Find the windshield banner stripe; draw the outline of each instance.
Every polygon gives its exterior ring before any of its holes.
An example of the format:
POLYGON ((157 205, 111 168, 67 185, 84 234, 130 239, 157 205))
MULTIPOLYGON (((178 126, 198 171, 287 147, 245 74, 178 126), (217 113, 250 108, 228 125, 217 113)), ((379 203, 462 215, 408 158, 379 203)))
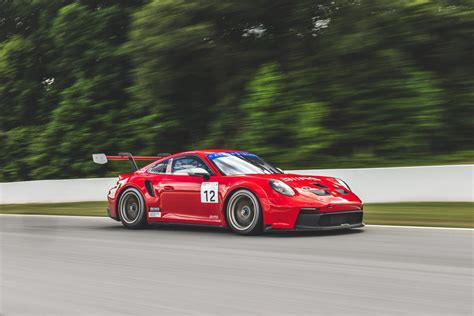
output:
POLYGON ((244 156, 257 157, 257 155, 251 153, 245 152, 224 152, 220 153, 208 154, 207 157, 209 160, 213 160, 219 158, 227 156, 244 156))

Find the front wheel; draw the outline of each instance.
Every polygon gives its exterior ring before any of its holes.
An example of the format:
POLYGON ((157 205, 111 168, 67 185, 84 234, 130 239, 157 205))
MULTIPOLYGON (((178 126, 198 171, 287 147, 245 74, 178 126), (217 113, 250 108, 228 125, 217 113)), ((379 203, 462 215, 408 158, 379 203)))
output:
POLYGON ((119 217, 123 225, 128 228, 133 229, 143 228, 147 224, 146 217, 146 211, 145 202, 141 193, 137 189, 133 188, 127 188, 121 195, 118 204, 119 217))
POLYGON ((228 201, 226 209, 226 216, 228 224, 233 231, 242 235, 256 235, 262 233, 263 229, 263 217, 259 202, 256 196, 250 191, 245 189, 241 189, 232 194, 228 201))

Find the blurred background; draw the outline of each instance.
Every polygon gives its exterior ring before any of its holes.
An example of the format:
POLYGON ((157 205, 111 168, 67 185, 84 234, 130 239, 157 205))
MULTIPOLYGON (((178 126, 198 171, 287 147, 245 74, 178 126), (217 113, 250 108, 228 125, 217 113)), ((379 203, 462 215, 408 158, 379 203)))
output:
POLYGON ((21 0, 0 0, 0 259, 0 315, 141 315, 224 314, 311 315, 315 314, 348 315, 473 315, 474 141, 474 0, 21 0), (130 171, 128 163, 93 164, 91 154, 127 152, 144 155, 204 148, 229 148, 251 151, 279 167, 301 174, 334 176, 346 180, 364 202, 364 230, 321 233, 278 233, 244 239, 221 229, 160 226, 140 231, 126 230, 106 216, 106 193, 116 182, 116 174, 130 171), (422 166, 417 168, 377 168, 373 167, 422 166), (401 226, 429 226, 422 229, 401 226))
POLYGON ((234 148, 256 152, 267 160, 283 168, 318 168, 363 167, 472 163, 474 150, 472 139, 474 92, 474 3, 470 1, 361 0, 343 1, 310 0, 194 1, 164 0, 149 1, 65 0, 0 0, 0 145, 2 149, 0 181, 115 176, 114 164, 100 167, 90 162, 93 152, 115 153, 123 150, 143 155, 213 147, 234 148))

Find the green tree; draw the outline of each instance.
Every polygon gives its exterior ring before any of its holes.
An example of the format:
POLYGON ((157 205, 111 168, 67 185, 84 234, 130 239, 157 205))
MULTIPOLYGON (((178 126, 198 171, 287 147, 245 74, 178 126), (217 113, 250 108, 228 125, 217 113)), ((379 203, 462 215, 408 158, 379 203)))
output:
POLYGON ((393 37, 394 27, 398 25, 396 18, 401 11, 400 7, 390 10, 383 6, 370 6, 366 4, 342 13, 334 17, 331 27, 322 35, 321 43, 324 48, 316 58, 320 63, 317 79, 321 98, 330 104, 331 110, 325 125, 332 130, 334 141, 327 154, 332 155, 365 156, 403 159, 412 156, 421 156, 431 152, 438 142, 443 140, 443 131, 446 126, 442 119, 443 93, 441 82, 434 73, 426 69, 415 61, 404 46, 397 46, 399 38, 393 37))
POLYGON ((311 86, 291 78, 302 74, 285 76, 276 64, 265 64, 257 72, 254 79, 248 84, 248 94, 241 106, 242 114, 239 133, 235 137, 235 146, 257 152, 277 163, 288 166, 297 161, 303 165, 312 161, 329 145, 329 136, 322 124, 327 115, 327 109, 325 105, 311 97, 311 86))
POLYGON ((126 13, 115 6, 92 10, 86 6, 75 3, 62 8, 55 19, 49 32, 54 44, 57 62, 52 66, 56 87, 60 90, 58 105, 51 114, 43 132, 38 137, 33 148, 35 155, 30 159, 35 168, 32 173, 34 177, 52 178, 59 174, 63 177, 74 177, 92 174, 103 174, 109 169, 96 167, 90 161, 91 153, 99 151, 112 152, 121 151, 122 128, 127 112, 126 106, 128 97, 126 91, 129 81, 127 56, 120 54, 119 49, 125 39, 124 30, 128 23, 126 13))
POLYGON ((255 151, 285 167, 403 165, 408 161, 436 163, 436 157, 472 161, 473 91, 474 21, 473 1, 460 0, 408 1, 257 0, 253 1, 209 0, 186 1, 156 0, 57 0, 2 0, 0 4, 0 144, 5 152, 0 159, 0 180, 10 180, 113 175, 111 167, 95 167, 90 161, 90 154, 97 151, 116 152, 125 150, 140 154, 154 154, 158 151, 174 152, 192 148, 233 147, 255 151))
POLYGON ((202 139, 206 138, 209 124, 216 118, 215 104, 222 98, 230 99, 229 90, 222 87, 227 84, 226 67, 222 62, 224 55, 228 54, 228 49, 220 43, 220 32, 225 32, 219 28, 218 10, 230 4, 205 1, 152 1, 135 14, 129 41, 123 49, 130 53, 136 66, 134 70, 134 83, 130 89, 133 96, 131 116, 134 119, 129 120, 130 139, 134 139, 137 147, 163 151, 177 151, 193 145, 199 146, 202 139))

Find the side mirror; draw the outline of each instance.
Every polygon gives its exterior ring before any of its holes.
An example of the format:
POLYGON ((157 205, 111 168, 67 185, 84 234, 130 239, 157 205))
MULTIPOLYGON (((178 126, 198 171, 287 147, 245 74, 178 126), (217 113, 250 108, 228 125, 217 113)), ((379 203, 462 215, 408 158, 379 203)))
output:
POLYGON ((207 170, 206 170, 202 168, 193 168, 188 170, 188 175, 192 176, 203 177, 203 179, 207 181, 208 180, 210 179, 210 175, 207 170))

